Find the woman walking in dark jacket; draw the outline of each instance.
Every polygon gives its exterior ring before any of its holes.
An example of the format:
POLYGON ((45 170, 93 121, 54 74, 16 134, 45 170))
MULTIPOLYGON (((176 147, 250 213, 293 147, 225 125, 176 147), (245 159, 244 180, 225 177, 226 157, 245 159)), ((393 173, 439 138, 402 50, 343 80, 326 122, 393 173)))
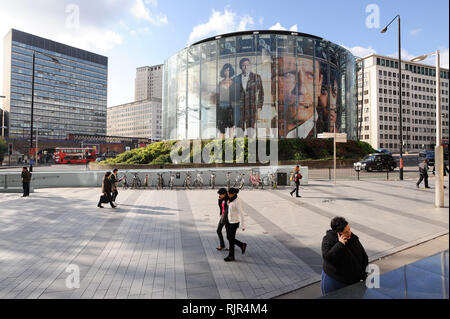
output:
POLYGON ((334 217, 331 222, 331 230, 328 230, 322 241, 322 250, 323 264, 321 290, 323 295, 344 287, 366 279, 367 275, 366 270, 368 263, 368 257, 357 235, 351 233, 350 227, 347 221, 342 217, 334 217))
POLYGON ((228 202, 227 190, 224 188, 220 188, 218 191, 219 196, 218 201, 219 210, 220 214, 220 218, 219 223, 217 229, 217 233, 219 238, 220 246, 216 249, 220 251, 225 249, 225 244, 222 232, 223 227, 228 223, 228 211, 227 200, 228 202))
POLYGON ((112 202, 112 198, 111 194, 112 188, 110 178, 111 172, 106 172, 103 178, 102 183, 102 194, 100 198, 98 205, 96 206, 103 209, 102 202, 105 203, 109 202, 112 208, 116 208, 116 207, 112 202))

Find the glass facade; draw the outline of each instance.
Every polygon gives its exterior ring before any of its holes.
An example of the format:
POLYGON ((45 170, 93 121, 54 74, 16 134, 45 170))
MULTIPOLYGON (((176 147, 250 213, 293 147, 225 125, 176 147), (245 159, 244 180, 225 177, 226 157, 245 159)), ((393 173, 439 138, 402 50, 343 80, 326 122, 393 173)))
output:
POLYGON ((349 139, 356 139, 356 120, 355 59, 349 51, 342 47, 320 38, 313 36, 282 31, 260 31, 228 34, 205 40, 189 46, 165 61, 163 80, 163 116, 164 138, 168 140, 179 139, 203 139, 238 136, 243 133, 248 136, 256 133, 262 137, 304 138, 313 137, 322 132, 333 132, 335 126, 337 132, 346 132, 349 139))
POLYGON ((17 138, 28 138, 30 134, 30 124, 32 81, 32 56, 35 51, 35 63, 33 125, 34 131, 38 130, 39 138, 58 139, 65 139, 68 134, 82 134, 106 135, 107 79, 107 58, 95 54, 21 32, 16 30, 12 30, 12 37, 9 45, 11 49, 9 123, 9 136, 17 138), (57 61, 48 56, 54 57, 57 61))

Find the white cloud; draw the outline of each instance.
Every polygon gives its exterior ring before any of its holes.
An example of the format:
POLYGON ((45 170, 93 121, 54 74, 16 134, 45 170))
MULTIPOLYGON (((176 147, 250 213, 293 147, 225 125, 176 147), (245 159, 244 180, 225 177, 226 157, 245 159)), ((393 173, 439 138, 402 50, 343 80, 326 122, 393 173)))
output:
POLYGON ((341 45, 348 50, 356 57, 363 57, 367 56, 371 54, 375 54, 376 52, 370 45, 368 48, 357 46, 351 47, 351 48, 344 45, 341 45))
POLYGON ((199 39, 203 38, 209 35, 221 34, 226 33, 237 31, 244 31, 254 24, 253 18, 249 15, 245 15, 238 17, 236 13, 230 10, 226 9, 222 12, 213 9, 211 15, 207 23, 200 24, 194 27, 189 36, 189 41, 190 43, 194 42, 199 39))
POLYGON ((419 28, 418 29, 414 29, 409 31, 409 34, 413 36, 414 36, 421 32, 423 30, 419 28))
MULTIPOLYGON (((135 0, 135 1, 131 8, 131 12, 135 18, 140 19, 146 20, 153 24, 158 25, 163 24, 167 24, 167 16, 163 14, 160 14, 156 16, 146 7, 143 0, 135 0)), ((148 1, 148 0, 144 2, 151 4, 151 5, 156 7, 158 2, 154 1, 148 1)))
POLYGON ((260 17, 259 20, 259 24, 262 25, 264 20, 263 17, 260 17))
MULTIPOLYGON (((282 30, 286 31, 287 29, 280 24, 280 22, 277 22, 277 23, 269 28, 269 30, 282 30)), ((290 31, 292 31, 297 32, 298 30, 298 25, 296 24, 292 26, 291 26, 289 30, 290 31)))
POLYGON ((287 29, 282 26, 281 25, 278 21, 277 23, 269 28, 269 30, 285 30, 287 29))

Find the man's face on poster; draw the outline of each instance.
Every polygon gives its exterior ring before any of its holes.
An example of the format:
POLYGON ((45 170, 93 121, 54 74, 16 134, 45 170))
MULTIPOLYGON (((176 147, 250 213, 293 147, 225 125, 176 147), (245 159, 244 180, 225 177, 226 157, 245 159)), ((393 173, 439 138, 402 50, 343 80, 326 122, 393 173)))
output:
POLYGON ((242 62, 241 65, 242 74, 245 75, 247 75, 249 73, 250 65, 250 61, 248 60, 246 60, 242 62))
POLYGON ((289 57, 284 57, 279 59, 279 98, 278 96, 279 107, 287 106, 287 129, 288 131, 305 122, 309 119, 314 116, 314 83, 315 85, 315 95, 317 98, 320 94, 322 79, 319 62, 317 60, 315 67, 316 74, 321 74, 314 79, 314 65, 312 59, 289 57))

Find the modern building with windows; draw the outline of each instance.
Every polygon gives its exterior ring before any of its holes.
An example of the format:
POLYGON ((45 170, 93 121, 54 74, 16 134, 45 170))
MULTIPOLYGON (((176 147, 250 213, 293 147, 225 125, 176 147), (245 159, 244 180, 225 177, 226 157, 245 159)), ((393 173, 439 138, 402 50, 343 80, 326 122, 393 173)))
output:
MULTIPOLYGON (((358 60, 358 130, 360 140, 370 143, 374 149, 385 148, 398 153, 400 149, 399 100, 399 93, 398 62, 396 58, 372 54, 358 60)), ((402 118, 403 140, 403 151, 410 152, 415 152, 425 149, 432 149, 436 143, 436 67, 424 64, 402 61, 401 69, 402 83, 402 118)), ((441 68, 441 98, 442 120, 442 132, 443 140, 448 142, 449 136, 449 70, 441 68)))
POLYGON ((163 73, 163 106, 164 140, 226 138, 239 135, 287 138, 299 138, 316 137, 318 133, 336 131, 348 133, 348 139, 356 139, 356 84, 355 59, 348 50, 325 39, 312 35, 288 31, 263 30, 229 33, 205 39, 193 44, 177 53, 165 61, 163 73))
POLYGON ((20 31, 13 29, 4 38, 4 69, 3 93, 6 97, 4 103, 9 120, 8 127, 9 138, 26 139, 30 137, 32 77, 32 57, 35 52, 33 127, 40 139, 65 139, 67 135, 80 133, 96 135, 106 135, 107 84, 108 58, 100 55, 76 48, 20 31))
POLYGON ((139 101, 138 101, 110 107, 107 110, 107 135, 110 136, 137 137, 146 138, 155 141, 161 140, 162 136, 162 116, 161 99, 155 98, 139 101))
POLYGON ((136 69, 135 88, 135 101, 145 100, 152 98, 162 98, 162 83, 163 65, 146 66, 140 67, 136 69))

